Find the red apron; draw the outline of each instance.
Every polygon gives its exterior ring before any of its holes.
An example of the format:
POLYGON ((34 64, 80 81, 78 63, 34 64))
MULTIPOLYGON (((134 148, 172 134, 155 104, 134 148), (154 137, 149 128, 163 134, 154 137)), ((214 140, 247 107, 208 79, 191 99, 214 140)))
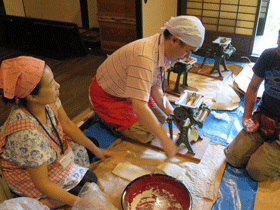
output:
MULTIPOLYGON (((101 89, 96 80, 95 76, 90 86, 90 93, 91 101, 95 109, 101 118, 107 122, 107 123, 114 124, 118 126, 118 130, 123 130, 131 126, 138 121, 138 117, 136 115, 133 111, 132 102, 131 100, 127 100, 127 98, 122 98, 113 96, 107 93, 101 89)), ((155 102, 151 96, 150 96, 148 104, 150 108, 151 107, 155 104, 155 102)))
MULTIPOLYGON (((29 197, 35 198, 39 198, 44 195, 36 189, 34 184, 28 172, 26 167, 19 166, 2 158, 0 160, 1 168, 7 182, 24 194, 29 197)), ((37 122, 28 119, 15 121, 16 122, 8 123, 11 116, 11 113, 6 124, 4 133, 0 137, 0 153, 4 152, 4 146, 6 142, 6 136, 10 134, 21 130, 28 129, 37 129, 46 136, 51 147, 57 154, 57 160, 61 155, 61 148, 51 140, 49 136, 45 132, 41 126, 37 122)), ((53 183, 58 184, 71 172, 73 167, 74 161, 71 163, 64 169, 62 167, 56 159, 52 164, 48 166, 48 174, 49 180, 53 183)), ((53 104, 49 106, 54 110, 57 126, 56 128, 63 142, 63 147, 65 152, 71 146, 70 139, 65 137, 63 131, 61 124, 57 119, 58 114, 56 105, 53 104)), ((58 141, 57 137, 53 132, 52 138, 58 141)))
POLYGON ((267 116, 266 113, 264 113, 261 107, 257 107, 253 114, 253 120, 259 123, 259 126, 258 131, 265 141, 278 140, 279 140, 279 118, 275 116, 274 115, 274 119, 270 117, 267 116))

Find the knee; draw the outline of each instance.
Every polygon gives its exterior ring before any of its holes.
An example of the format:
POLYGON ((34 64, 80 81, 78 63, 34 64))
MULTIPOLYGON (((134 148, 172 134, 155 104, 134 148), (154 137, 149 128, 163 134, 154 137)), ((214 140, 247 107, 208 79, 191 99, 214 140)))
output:
POLYGON ((238 155, 238 152, 235 152, 236 150, 230 147, 232 146, 229 145, 224 149, 224 153, 226 158, 227 163, 234 167, 238 168, 242 168, 246 167, 246 165, 248 161, 248 159, 241 157, 238 155))
POLYGON ((265 171, 264 168, 262 168, 260 163, 258 162, 253 161, 249 161, 246 167, 246 169, 250 177, 254 180, 258 182, 265 181, 269 179, 270 177, 269 175, 264 172, 265 171))
POLYGON ((92 181, 97 184, 98 183, 98 179, 95 173, 93 173, 92 177, 92 181))
POLYGON ((133 137, 131 138, 139 142, 147 144, 145 143, 147 143, 151 142, 155 137, 154 135, 148 132, 144 132, 142 133, 141 133, 137 135, 134 135, 130 136, 133 137))
POLYGON ((83 185, 88 182, 91 183, 93 182, 97 184, 98 180, 96 175, 93 171, 89 170, 88 170, 81 181, 80 182, 79 184, 83 185))
POLYGON ((119 133, 123 136, 136 141, 143 143, 148 143, 152 141, 155 137, 154 135, 149 132, 145 129, 141 127, 137 126, 139 125, 139 123, 135 123, 138 125, 136 126, 134 125, 124 130, 120 130, 119 133))

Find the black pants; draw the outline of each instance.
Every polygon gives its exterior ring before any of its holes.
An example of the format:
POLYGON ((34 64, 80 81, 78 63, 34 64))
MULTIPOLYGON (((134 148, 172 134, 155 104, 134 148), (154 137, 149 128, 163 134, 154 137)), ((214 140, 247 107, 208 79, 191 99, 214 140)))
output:
MULTIPOLYGON (((69 191, 68 192, 74 195, 78 196, 78 195, 82 188, 85 184, 87 182, 93 182, 97 184, 97 177, 93 171, 88 170, 82 179, 77 186, 69 191)), ((93 154, 87 149, 88 154, 90 162, 91 163, 93 159, 93 158, 97 157, 93 154)), ((87 137, 98 147, 99 147, 99 143, 96 139, 92 137, 87 137)))
POLYGON ((76 187, 68 191, 70 193, 74 195, 78 196, 78 195, 82 188, 85 184, 87 182, 93 183, 91 182, 93 182, 97 184, 97 177, 94 172, 93 172, 89 170, 88 170, 82 179, 76 187))
MULTIPOLYGON (((88 153, 90 163, 92 163, 93 158, 97 157, 90 151, 86 148, 86 149, 88 153)), ((99 147, 99 143, 96 139, 92 137, 87 137, 98 147, 99 147)))

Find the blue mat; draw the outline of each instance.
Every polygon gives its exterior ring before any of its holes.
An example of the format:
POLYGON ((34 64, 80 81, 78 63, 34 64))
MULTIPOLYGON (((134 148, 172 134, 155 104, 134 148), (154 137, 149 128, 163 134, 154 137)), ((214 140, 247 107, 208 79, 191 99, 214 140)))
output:
MULTIPOLYGON (((213 206, 212 210, 234 210, 238 209, 247 210, 254 210, 254 204, 258 183, 252 180, 248 175, 245 169, 238 169, 234 168, 227 164, 224 173, 220 186, 219 193, 219 197, 216 202, 213 206)), ((241 100, 239 106, 236 110, 232 111, 215 111, 218 113, 226 113, 229 117, 230 120, 228 121, 217 119, 211 114, 207 117, 202 128, 198 128, 198 132, 200 132, 204 135, 211 135, 211 142, 220 143, 226 145, 232 141, 232 140, 242 128, 242 118, 244 110, 244 95, 240 95, 241 100)), ((85 131, 85 135, 90 136, 96 138, 99 142, 101 148, 108 148, 118 137, 114 135, 102 124, 98 122, 85 131)), ((203 57, 192 55, 192 56, 197 58, 199 63, 203 62, 203 57)), ((238 64, 244 66, 244 63, 239 63, 227 61, 226 64, 238 64)), ((214 59, 207 59, 206 63, 212 64, 214 63, 214 59)), ((164 126, 168 126, 166 123, 164 126)))
MULTIPOLYGON (((195 57, 197 59, 197 63, 202 63, 204 59, 205 58, 194 54, 191 54, 191 57, 195 57)), ((247 64, 245 63, 238 62, 228 61, 227 60, 225 61, 226 65, 231 64, 237 64, 243 66, 247 64)), ((213 64, 215 63, 215 59, 209 58, 207 58, 205 62, 205 64, 213 64)), ((246 59, 243 61, 247 61, 246 59)))

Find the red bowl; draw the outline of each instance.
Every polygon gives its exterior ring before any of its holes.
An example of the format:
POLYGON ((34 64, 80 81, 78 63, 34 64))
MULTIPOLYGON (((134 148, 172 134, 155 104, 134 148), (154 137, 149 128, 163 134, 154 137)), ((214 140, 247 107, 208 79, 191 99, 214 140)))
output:
POLYGON ((129 183, 125 189, 122 194, 121 203, 123 210, 192 210, 192 198, 190 193, 183 183, 176 179, 170 176, 161 174, 151 174, 149 175, 145 175, 136 179, 129 183))

